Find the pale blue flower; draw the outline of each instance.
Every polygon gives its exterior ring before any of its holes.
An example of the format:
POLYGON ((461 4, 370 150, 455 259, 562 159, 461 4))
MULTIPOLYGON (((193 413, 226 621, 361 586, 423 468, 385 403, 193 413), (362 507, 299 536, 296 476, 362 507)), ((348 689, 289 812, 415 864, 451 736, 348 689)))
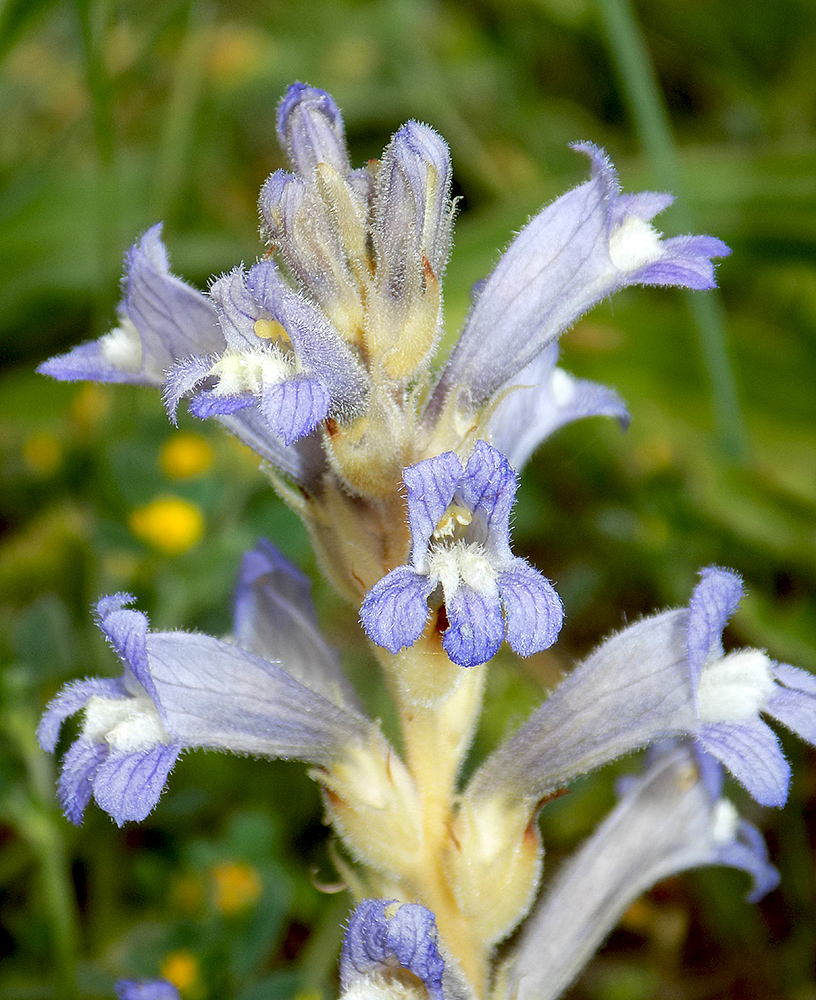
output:
POLYGON ((319 629, 316 610, 311 595, 311 582, 268 541, 262 538, 243 558, 236 588, 233 631, 239 645, 267 660, 284 664, 288 674, 301 683, 341 706, 359 709, 357 696, 340 664, 337 652, 326 642, 319 629))
POLYGON ((162 979, 155 979, 151 980, 121 980, 117 982, 116 989, 118 1000, 181 1000, 179 992, 175 986, 166 980, 162 979))
POLYGON ((245 273, 241 266, 216 281, 210 290, 226 346, 219 353, 186 357, 167 373, 165 401, 173 421, 180 398, 193 391, 190 410, 201 418, 234 413, 256 406, 268 429, 288 445, 310 433, 328 415, 347 420, 360 409, 366 392, 366 378, 362 366, 319 309, 287 287, 272 261, 262 261, 245 273))
MULTIPOLYGON (((282 667, 235 645, 204 635, 179 632, 150 632, 145 614, 126 608, 133 598, 120 594, 101 599, 96 608, 100 627, 124 666, 122 679, 93 678, 69 683, 48 705, 37 732, 43 749, 54 753, 63 720, 81 710, 85 711, 82 731, 63 759, 59 795, 68 819, 79 825, 91 797, 119 823, 144 819, 156 805, 181 749, 201 747, 262 756, 300 759, 325 766, 350 746, 372 740, 373 724, 353 710, 341 707, 297 681, 282 667)), ((296 630, 300 623, 290 619, 289 626, 296 630)))
POLYGON ((740 818, 733 806, 698 779, 697 759, 685 746, 656 754, 645 774, 627 781, 622 799, 605 820, 545 886, 542 897, 527 922, 508 963, 501 999, 550 1000, 562 995, 629 906, 654 883, 688 869, 721 864, 748 872, 753 882, 747 898, 752 903, 777 886, 779 873, 770 865, 764 841, 755 827, 740 818))
POLYGON ((560 347, 554 341, 516 375, 489 420, 488 427, 492 445, 504 455, 516 471, 520 471, 538 446, 560 427, 577 420, 593 416, 615 417, 624 430, 628 427, 630 416, 624 403, 614 391, 598 383, 575 378, 556 365, 560 347))
POLYGON ((617 176, 604 151, 589 143, 579 143, 572 147, 591 158, 591 179, 562 196, 531 220, 510 245, 489 277, 481 284, 469 316, 428 406, 428 417, 436 416, 451 391, 460 395, 462 407, 478 409, 534 359, 536 355, 594 305, 627 285, 676 285, 700 290, 715 287, 711 258, 730 254, 728 246, 710 236, 685 236, 665 239, 648 223, 673 201, 670 195, 647 192, 622 196, 617 176))
POLYGON ((488 661, 505 639, 523 657, 552 645, 560 629, 563 616, 561 601, 550 583, 523 559, 513 556, 510 546, 509 518, 517 486, 516 475, 503 455, 483 441, 478 442, 464 469, 455 453, 448 452, 403 470, 412 540, 411 565, 394 568, 368 592, 361 609, 361 619, 371 639, 394 653, 414 643, 421 634, 432 611, 429 602, 443 607, 446 623, 443 646, 453 662, 466 667, 488 661))
POLYGON ((213 305, 206 296, 170 273, 166 249, 161 238, 162 224, 155 224, 133 245, 126 255, 123 282, 123 297, 118 309, 119 323, 112 331, 97 340, 83 343, 66 354, 52 358, 38 367, 39 372, 65 381, 88 380, 162 386, 164 382, 164 371, 179 359, 195 354, 219 351, 224 343, 213 305))
POLYGON ((816 678, 801 669, 772 662, 764 652, 747 649, 724 655, 720 637, 725 624, 736 607, 743 589, 739 576, 729 571, 711 567, 703 571, 688 609, 679 609, 646 618, 608 639, 566 678, 535 713, 489 757, 475 775, 468 793, 474 796, 501 795, 538 801, 579 776, 631 751, 672 736, 694 737, 700 749, 716 756, 762 805, 779 806, 786 801, 791 771, 775 735, 760 715, 777 719, 810 744, 816 744, 816 678))

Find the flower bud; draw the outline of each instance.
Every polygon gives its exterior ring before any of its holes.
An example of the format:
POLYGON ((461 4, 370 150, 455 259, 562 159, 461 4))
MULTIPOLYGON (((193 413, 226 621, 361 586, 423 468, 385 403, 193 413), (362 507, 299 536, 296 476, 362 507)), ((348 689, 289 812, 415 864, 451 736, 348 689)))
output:
POLYGON ((295 83, 289 87, 278 109, 277 130, 281 145, 287 152, 294 169, 308 180, 319 163, 328 163, 343 175, 350 170, 342 119, 339 109, 328 93, 301 83, 295 83))
POLYGON ((414 868, 420 855, 421 832, 420 827, 421 810, 413 782, 403 762, 381 738, 376 738, 368 745, 351 747, 346 755, 334 762, 329 769, 314 774, 323 785, 327 819, 341 835, 346 845, 355 857, 391 877, 405 878, 414 868))
POLYGON ((535 818, 523 804, 515 804, 502 797, 470 801, 465 799, 453 823, 450 842, 445 859, 445 868, 458 905, 473 927, 473 931, 488 947, 506 937, 527 913, 535 896, 541 872, 543 853, 535 818))
POLYGON ((450 200, 450 163, 447 145, 432 129, 410 121, 399 130, 386 150, 378 173, 372 204, 372 234, 376 256, 376 274, 369 312, 368 347, 374 357, 379 356, 387 377, 406 381, 416 374, 428 357, 437 340, 441 307, 440 277, 446 263, 453 212, 450 200))

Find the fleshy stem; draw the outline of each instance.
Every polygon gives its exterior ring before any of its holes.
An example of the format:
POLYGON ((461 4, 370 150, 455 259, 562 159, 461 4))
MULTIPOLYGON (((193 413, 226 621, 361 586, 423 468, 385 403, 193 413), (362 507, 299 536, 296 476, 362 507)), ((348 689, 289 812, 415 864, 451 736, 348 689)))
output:
POLYGON ((457 778, 471 742, 481 709, 486 669, 485 664, 465 669, 450 662, 441 645, 433 619, 422 637, 412 646, 393 657, 378 649, 398 709, 405 746, 406 763, 418 793, 421 811, 421 854, 414 869, 412 881, 419 901, 434 911, 443 940, 473 987, 477 997, 485 997, 488 971, 484 944, 473 930, 471 922, 458 903, 445 861, 452 848, 457 778))
MULTIPOLYGON (((692 219, 684 207, 689 200, 685 197, 668 113, 643 34, 628 0, 598 0, 598 7, 610 56, 620 80, 639 138, 653 165, 660 183, 677 196, 675 218, 682 231, 693 232, 692 219)), ((686 292, 686 300, 696 328, 709 381, 712 403, 719 442, 724 454, 733 459, 745 458, 747 451, 745 430, 728 350, 724 316, 718 292, 713 290, 704 295, 686 292)))

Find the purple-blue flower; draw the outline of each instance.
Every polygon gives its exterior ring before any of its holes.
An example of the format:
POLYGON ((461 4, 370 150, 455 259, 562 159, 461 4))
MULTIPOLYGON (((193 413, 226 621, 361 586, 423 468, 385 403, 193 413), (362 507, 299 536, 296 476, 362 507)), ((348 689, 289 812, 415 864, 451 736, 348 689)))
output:
POLYGON ((117 982, 116 989, 118 1000, 180 1000, 180 993, 173 984, 163 979, 154 979, 152 980, 121 980, 117 982))
MULTIPOLYGON (((43 363, 37 371, 63 381, 92 380, 164 387, 169 396, 179 395, 206 379, 210 367, 230 349, 214 300, 191 287, 170 272, 166 249, 161 238, 161 223, 148 230, 130 249, 125 259, 124 294, 118 309, 118 325, 109 333, 43 363), (178 374, 170 388, 166 387, 167 373, 179 366, 187 372, 187 382, 177 391, 178 374)), ((296 387, 294 392, 278 391, 277 409, 274 399, 262 414, 253 397, 244 397, 246 407, 224 405, 211 407, 219 422, 265 459, 301 483, 316 481, 325 462, 322 450, 302 440, 287 449, 282 438, 293 440, 299 430, 311 426, 318 401, 322 406, 322 390, 306 385, 302 393, 296 392, 305 377, 293 361, 283 368, 294 376, 296 387)), ((239 336, 228 323, 223 307, 220 311, 233 342, 239 336)), ((269 349, 269 338, 255 338, 260 350, 269 349)))
POLYGON ((215 309, 206 296, 170 273, 166 249, 161 238, 162 224, 152 226, 131 248, 126 255, 123 283, 123 297, 118 309, 118 325, 110 332, 97 340, 83 343, 66 354, 47 360, 38 368, 39 372, 64 381, 89 380, 163 386, 164 372, 178 360, 193 354, 205 354, 223 349, 224 339, 218 325, 215 309))
POLYGON ((337 652, 328 645, 319 630, 316 610, 311 595, 311 582, 268 541, 262 538, 255 547, 243 556, 235 596, 233 633, 239 645, 267 660, 285 664, 287 672, 296 680, 339 705, 357 709, 358 701, 355 692, 340 664, 337 652))
POLYGON ((489 277, 480 286, 473 307, 428 406, 428 416, 437 414, 451 391, 463 396, 458 405, 478 410, 542 350, 596 303, 627 285, 676 285, 699 290, 715 287, 711 258, 725 256, 731 252, 723 242, 710 236, 683 236, 664 240, 649 222, 672 202, 671 195, 646 192, 623 196, 616 174, 604 151, 589 143, 578 143, 572 147, 590 157, 591 179, 562 196, 531 220, 512 242, 489 277))
POLYGON ((69 819, 79 825, 91 797, 119 823, 143 820, 155 807, 179 753, 184 748, 203 747, 264 756, 302 759, 325 767, 350 746, 372 739, 373 725, 357 713, 339 706, 292 678, 285 669, 231 643, 200 634, 149 631, 147 616, 125 606, 133 601, 128 595, 118 594, 97 602, 98 625, 125 667, 121 679, 92 678, 70 683, 48 704, 38 730, 40 745, 54 753, 63 721, 80 710, 85 714, 80 734, 63 758, 59 787, 60 800, 69 819))
POLYGON ((467 794, 477 797, 502 795, 538 801, 556 789, 626 753, 669 737, 693 737, 700 749, 719 759, 760 804, 780 807, 786 800, 791 771, 773 731, 759 716, 766 715, 781 722, 810 744, 816 745, 816 678, 802 670, 772 661, 765 653, 750 649, 724 654, 720 635, 743 593, 739 576, 725 569, 704 569, 688 607, 646 618, 608 639, 559 685, 545 703, 486 760, 473 779, 467 794))
POLYGON ((662 879, 700 866, 725 865, 748 872, 753 883, 747 899, 753 903, 775 887, 780 877, 770 863, 760 831, 740 818, 730 802, 713 793, 700 778, 696 760, 687 747, 677 747, 656 754, 644 774, 627 781, 622 799, 605 820, 545 886, 541 900, 527 922, 506 969, 505 987, 500 996, 522 1000, 553 1000, 560 997, 636 897, 662 879))
POLYGON ((431 1000, 446 1000, 443 985, 446 971, 445 962, 438 947, 438 933, 434 914, 424 906, 414 903, 401 904, 395 900, 367 899, 360 903, 350 917, 342 949, 340 970, 341 988, 344 994, 356 983, 375 977, 386 979, 390 973, 401 969, 410 972, 423 983, 431 1000))
POLYGON ((779 807, 785 802, 790 779, 790 767, 772 730, 760 717, 762 713, 778 721, 812 745, 816 745, 816 678, 804 670, 772 661, 764 652, 748 649, 725 654, 721 640, 723 629, 737 608, 742 595, 742 582, 737 574, 715 568, 703 570, 690 604, 687 637, 687 660, 696 696, 699 724, 695 735, 699 746, 722 762, 760 803, 779 807))
POLYGON ((192 392, 191 412, 202 418, 236 413, 255 406, 268 429, 288 445, 310 433, 328 414, 340 420, 349 419, 360 410, 366 391, 366 377, 359 361, 320 310, 286 285, 272 261, 262 261, 245 273, 241 266, 216 281, 210 291, 225 342, 224 350, 210 354, 196 354, 182 359, 166 374, 165 401, 172 420, 181 397, 192 392))
POLYGON ((514 377, 489 419, 488 428, 493 446, 505 456, 516 471, 520 471, 532 454, 544 440, 565 424, 591 416, 607 416, 616 418, 623 429, 628 427, 630 416, 624 403, 614 391, 600 384, 574 377, 556 365, 560 347, 555 341, 514 377))
POLYGON ((430 615, 430 604, 444 607, 448 625, 442 639, 450 660, 465 667, 485 662, 495 654, 505 637, 517 654, 526 656, 550 646, 559 634, 563 616, 562 602, 549 582, 523 559, 513 556, 510 548, 509 517, 517 486, 516 475, 503 455, 483 441, 478 441, 464 469, 455 453, 449 451, 403 470, 412 540, 411 565, 396 567, 368 592, 361 609, 361 618, 370 638, 394 653, 418 640, 430 615))

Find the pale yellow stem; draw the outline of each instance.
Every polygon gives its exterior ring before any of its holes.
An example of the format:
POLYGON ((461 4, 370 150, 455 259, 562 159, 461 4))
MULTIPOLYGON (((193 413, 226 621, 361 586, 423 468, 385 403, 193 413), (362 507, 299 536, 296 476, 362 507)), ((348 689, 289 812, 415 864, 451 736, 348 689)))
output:
POLYGON ((384 663, 386 675, 391 681, 400 717, 405 745, 407 767, 416 788, 421 812, 421 834, 419 855, 405 887, 420 902, 434 912, 445 947, 457 961, 478 997, 485 996, 487 972, 487 953, 469 918, 462 912, 450 882, 446 860, 451 848, 456 797, 456 782, 480 713, 486 669, 485 665, 463 668, 451 663, 440 646, 437 635, 429 628, 425 635, 413 646, 384 663))

